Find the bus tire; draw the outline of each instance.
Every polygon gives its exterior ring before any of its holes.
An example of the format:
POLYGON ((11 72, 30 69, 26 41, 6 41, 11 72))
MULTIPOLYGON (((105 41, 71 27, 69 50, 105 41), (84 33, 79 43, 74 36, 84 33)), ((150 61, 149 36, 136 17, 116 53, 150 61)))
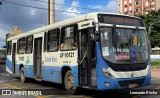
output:
POLYGON ((20 72, 20 79, 22 83, 26 83, 27 80, 24 73, 24 69, 25 68, 21 67, 20 72))
POLYGON ((73 74, 71 70, 68 70, 65 75, 64 80, 64 84, 67 94, 73 95, 74 94, 75 94, 77 88, 75 87, 74 82, 73 74))

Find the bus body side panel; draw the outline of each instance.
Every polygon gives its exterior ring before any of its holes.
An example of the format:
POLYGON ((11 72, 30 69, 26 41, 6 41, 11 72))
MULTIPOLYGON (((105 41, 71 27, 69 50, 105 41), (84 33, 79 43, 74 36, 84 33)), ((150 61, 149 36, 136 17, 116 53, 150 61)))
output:
POLYGON ((26 77, 30 78, 34 78, 34 74, 33 71, 34 73, 33 68, 33 54, 17 54, 16 57, 16 62, 17 60, 16 67, 16 75, 20 76, 20 66, 23 66, 24 68, 24 73, 26 77))
POLYGON ((61 51, 63 52, 57 51, 59 52, 48 52, 42 53, 42 63, 43 61, 42 70, 42 80, 58 83, 62 83, 62 77, 61 79, 62 74, 61 72, 63 67, 68 67, 72 70, 74 78, 75 85, 78 86, 78 68, 77 64, 78 66, 77 61, 77 51, 61 51))
POLYGON ((24 68, 26 73, 26 77, 33 78, 34 78, 34 70, 33 65, 34 67, 33 60, 33 52, 30 54, 25 54, 24 63, 24 68))
POLYGON ((105 77, 103 72, 102 71, 101 66, 107 66, 103 59, 101 59, 101 50, 100 52, 101 48, 100 50, 100 45, 97 41, 96 45, 97 55, 97 61, 96 70, 97 74, 96 72, 97 76, 97 89, 99 90, 104 89, 108 90, 106 89, 117 89, 117 85, 116 87, 114 80, 113 79, 109 79, 108 77, 108 79, 105 77), (111 86, 107 87, 104 82, 105 80, 107 84, 107 80, 110 84, 110 85, 111 86))
POLYGON ((49 66, 43 65, 42 68, 42 78, 43 80, 57 83, 60 83, 60 69, 62 68, 54 66, 49 66))
POLYGON ((11 75, 12 73, 12 55, 7 55, 6 58, 6 71, 10 73, 11 75))
POLYGON ((20 64, 16 64, 16 70, 15 74, 18 76, 20 76, 20 72, 19 67, 20 69, 20 64))
POLYGON ((78 73, 76 73, 76 70, 78 70, 77 67, 78 69, 77 65, 75 66, 66 65, 60 66, 49 66, 43 65, 42 68, 43 69, 42 72, 42 78, 43 80, 52 82, 57 83, 62 83, 61 75, 61 71, 62 67, 69 67, 72 71, 73 72, 75 85, 78 86, 78 73))
MULTIPOLYGON (((126 85, 126 87, 121 86, 120 83, 120 82, 123 83, 121 82, 126 83, 128 83, 128 81, 132 81, 136 82, 142 80, 141 84, 142 83, 140 86, 145 86, 150 85, 151 79, 151 74, 149 73, 148 72, 150 66, 151 65, 147 65, 147 67, 145 70, 139 71, 137 72, 139 73, 137 73, 134 71, 132 72, 140 75, 140 76, 136 77, 130 77, 132 76, 128 77, 127 75, 131 72, 120 72, 124 74, 119 75, 119 78, 110 78, 106 77, 102 71, 101 65, 102 66, 106 68, 108 68, 108 66, 104 60, 102 59, 100 46, 98 42, 96 45, 97 51, 97 66, 96 70, 97 74, 97 89, 100 90, 118 89, 121 89, 128 88, 128 85, 126 85), (142 74, 144 74, 144 72, 147 73, 146 75, 142 76, 141 75, 142 74), (109 82, 109 87, 108 85, 109 82)), ((149 64, 149 60, 148 59, 148 64, 149 64)))

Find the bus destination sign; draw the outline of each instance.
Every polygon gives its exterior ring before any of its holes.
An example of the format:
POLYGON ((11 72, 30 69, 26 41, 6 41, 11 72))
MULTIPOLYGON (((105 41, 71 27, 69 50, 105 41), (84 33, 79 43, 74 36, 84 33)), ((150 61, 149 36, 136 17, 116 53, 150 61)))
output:
POLYGON ((134 26, 139 26, 143 27, 144 25, 144 24, 141 19, 127 16, 113 15, 106 15, 102 14, 104 15, 101 14, 97 16, 99 17, 98 18, 99 22, 109 24, 123 25, 134 26))

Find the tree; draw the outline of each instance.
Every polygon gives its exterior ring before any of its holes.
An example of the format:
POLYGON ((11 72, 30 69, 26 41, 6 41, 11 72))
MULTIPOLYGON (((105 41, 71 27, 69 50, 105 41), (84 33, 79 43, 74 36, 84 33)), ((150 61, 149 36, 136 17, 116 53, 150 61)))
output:
MULTIPOLYGON (((159 30, 160 26, 160 19, 154 22, 156 22, 153 26, 152 24, 151 36, 150 34, 151 46, 152 48, 156 46, 159 46, 160 48, 160 28, 159 30)), ((147 31, 149 26, 152 22, 153 23, 154 20, 160 17, 160 8, 158 11, 152 10, 153 11, 148 11, 148 14, 146 15, 136 15, 139 17, 143 19, 147 28, 147 31)))
POLYGON ((0 50, 1 54, 5 56, 6 54, 6 46, 1 47, 4 49, 0 50))
POLYGON ((1 52, 1 54, 5 56, 6 54, 6 50, 4 49, 3 48, 0 52, 1 52))
POLYGON ((3 48, 6 48, 6 46, 3 46, 3 48))

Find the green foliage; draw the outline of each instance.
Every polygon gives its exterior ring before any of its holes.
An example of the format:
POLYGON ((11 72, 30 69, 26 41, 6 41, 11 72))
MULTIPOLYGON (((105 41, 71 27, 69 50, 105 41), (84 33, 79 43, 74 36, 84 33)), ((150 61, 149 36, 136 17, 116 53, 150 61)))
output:
POLYGON ((160 66, 160 60, 151 60, 151 66, 160 66))
POLYGON ((156 20, 155 22, 159 22, 159 23, 156 23, 152 26, 150 38, 151 42, 151 47, 159 46, 160 48, 160 23, 160 19, 157 20, 155 19, 160 18, 160 8, 158 11, 152 10, 153 11, 148 11, 148 13, 145 17, 145 15, 137 15, 137 17, 139 17, 143 19, 145 23, 147 30, 148 30, 150 24, 153 23, 154 20, 156 20))
POLYGON ((5 56, 6 54, 6 50, 4 49, 0 51, 2 54, 3 55, 5 56))

